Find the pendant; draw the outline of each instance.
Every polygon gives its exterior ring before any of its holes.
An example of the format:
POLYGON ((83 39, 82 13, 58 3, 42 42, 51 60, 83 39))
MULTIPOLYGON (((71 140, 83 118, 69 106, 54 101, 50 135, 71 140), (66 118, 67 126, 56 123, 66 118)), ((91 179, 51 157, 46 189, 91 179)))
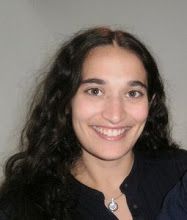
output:
POLYGON ((108 203, 108 209, 112 212, 116 212, 114 211, 118 210, 118 205, 116 201, 115 202, 114 198, 112 198, 112 201, 108 203))

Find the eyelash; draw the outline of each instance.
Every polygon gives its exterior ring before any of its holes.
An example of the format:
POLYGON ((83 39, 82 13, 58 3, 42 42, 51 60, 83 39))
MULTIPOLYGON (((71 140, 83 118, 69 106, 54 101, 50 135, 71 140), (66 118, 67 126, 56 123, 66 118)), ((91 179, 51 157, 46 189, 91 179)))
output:
POLYGON ((87 89, 85 92, 90 95, 95 96, 100 96, 104 93, 98 88, 89 88, 91 89, 87 89))
POLYGON ((129 98, 138 98, 143 96, 145 94, 143 92, 135 90, 132 90, 128 92, 127 95, 129 98))
MULTIPOLYGON (((97 88, 90 88, 86 90, 85 89, 85 93, 86 93, 91 96, 101 96, 103 95, 103 91, 100 89, 96 87, 97 88)), ((135 90, 131 90, 127 93, 127 97, 130 98, 138 98, 143 96, 145 94, 141 91, 135 90)))

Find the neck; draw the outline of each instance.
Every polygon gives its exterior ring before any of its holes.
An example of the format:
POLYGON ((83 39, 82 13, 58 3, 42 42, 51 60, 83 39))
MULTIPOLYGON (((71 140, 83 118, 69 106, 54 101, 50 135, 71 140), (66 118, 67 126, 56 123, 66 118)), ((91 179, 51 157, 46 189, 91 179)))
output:
POLYGON ((134 159, 134 155, 133 152, 130 152, 122 158, 112 161, 105 161, 95 157, 91 155, 86 152, 84 152, 81 159, 78 161, 75 167, 72 172, 72 173, 76 179, 77 179, 84 184, 90 187, 100 191, 104 193, 106 198, 107 197, 114 196, 118 196, 120 192, 119 186, 120 186, 122 182, 129 174, 132 168, 133 163, 134 159))

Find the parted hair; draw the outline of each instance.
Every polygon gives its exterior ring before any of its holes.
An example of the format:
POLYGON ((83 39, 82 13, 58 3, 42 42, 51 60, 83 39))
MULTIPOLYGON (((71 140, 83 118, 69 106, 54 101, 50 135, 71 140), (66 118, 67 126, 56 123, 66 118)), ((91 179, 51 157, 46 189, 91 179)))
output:
POLYGON ((177 145, 171 140, 170 136, 168 120, 168 112, 165 103, 165 94, 163 84, 155 60, 143 43, 130 33, 119 30, 114 31, 107 27, 96 27, 76 33, 72 38, 64 43, 55 56, 52 64, 41 83, 38 87, 30 108, 30 113, 26 124, 22 132, 20 144, 21 150, 7 161, 5 169, 5 180, 1 187, 0 200, 0 204, 6 208, 6 201, 12 198, 12 203, 15 207, 14 220, 49 219, 72 219, 76 204, 70 185, 71 171, 73 165, 81 155, 81 149, 80 144, 75 135, 72 127, 71 110, 71 101, 80 85, 81 79, 82 66, 90 50, 97 47, 116 44, 120 47, 130 51, 136 55, 142 62, 147 74, 148 86, 149 112, 148 118, 144 129, 142 133, 134 147, 134 150, 145 152, 156 152, 167 149, 177 148, 177 145))

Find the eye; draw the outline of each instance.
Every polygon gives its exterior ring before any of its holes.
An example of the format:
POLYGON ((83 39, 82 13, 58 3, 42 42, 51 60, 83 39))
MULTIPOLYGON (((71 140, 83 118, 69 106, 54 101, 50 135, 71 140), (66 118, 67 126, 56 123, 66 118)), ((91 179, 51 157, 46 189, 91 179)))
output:
POLYGON ((144 95, 143 92, 135 90, 132 90, 128 92, 127 96, 130 98, 136 98, 140 97, 144 95))
POLYGON ((98 88, 91 88, 86 91, 89 95, 96 96, 100 96, 104 93, 98 88))

